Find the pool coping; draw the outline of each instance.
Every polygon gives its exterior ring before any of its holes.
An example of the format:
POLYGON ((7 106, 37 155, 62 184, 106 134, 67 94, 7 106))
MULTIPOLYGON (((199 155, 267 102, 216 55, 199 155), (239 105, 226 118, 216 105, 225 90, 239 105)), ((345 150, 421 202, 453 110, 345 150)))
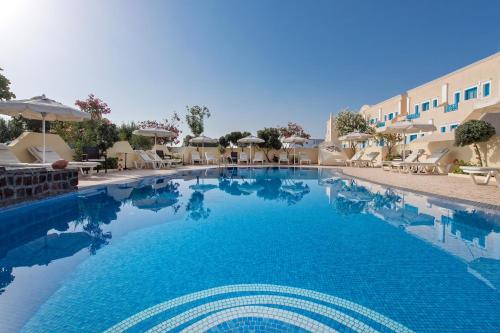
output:
MULTIPOLYGON (((153 178, 162 178, 171 179, 181 172, 189 172, 209 169, 224 168, 257 168, 280 167, 276 165, 249 166, 245 165, 232 165, 222 166, 215 165, 202 168, 175 169, 173 173, 167 174, 143 175, 132 178, 113 181, 103 184, 99 184, 89 185, 71 192, 59 194, 53 196, 17 203, 0 208, 0 213, 6 212, 28 206, 32 207, 52 201, 76 196, 77 197, 83 195, 87 192, 93 192, 97 189, 112 185, 128 184, 137 181, 153 178)), ((333 170, 346 177, 360 180, 388 188, 390 188, 425 196, 432 197, 470 206, 481 209, 485 209, 500 212, 500 205, 497 205, 460 198, 447 196, 408 188, 400 186, 389 185, 382 182, 375 181, 365 177, 353 176, 345 173, 343 169, 337 166, 299 165, 295 166, 289 165, 287 166, 281 166, 281 168, 294 168, 317 169, 324 169, 333 170)))

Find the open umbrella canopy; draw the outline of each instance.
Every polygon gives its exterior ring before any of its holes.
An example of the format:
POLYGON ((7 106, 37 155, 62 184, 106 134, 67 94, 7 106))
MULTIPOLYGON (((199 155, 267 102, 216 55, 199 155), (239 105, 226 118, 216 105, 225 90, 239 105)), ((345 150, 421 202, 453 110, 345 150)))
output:
POLYGON ((195 137, 189 140, 190 143, 202 144, 209 143, 217 143, 218 141, 218 139, 213 139, 209 137, 202 135, 201 136, 195 137))
POLYGON ((307 142, 309 140, 307 139, 302 137, 296 136, 295 135, 283 139, 282 142, 285 143, 302 144, 307 142))
POLYGON ((55 101, 47 98, 45 95, 40 95, 29 99, 8 101, 0 101, 0 114, 2 114, 14 117, 19 116, 29 119, 42 120, 43 144, 43 161, 45 164, 45 152, 46 148, 45 139, 45 121, 82 121, 87 119, 91 119, 91 115, 86 112, 80 111, 72 107, 67 106, 55 101))
POLYGON ((0 114, 2 114, 14 117, 21 116, 28 119, 54 121, 82 121, 91 118, 90 114, 65 105, 50 99, 43 95, 28 99, 7 101, 0 101, 0 114))
POLYGON ((391 124, 387 125, 386 129, 381 133, 401 133, 403 134, 410 133, 427 132, 436 130, 436 128, 433 124, 419 123, 408 121, 402 121, 391 124))
POLYGON ((365 141, 373 137, 373 135, 365 133, 360 132, 358 131, 354 131, 338 138, 341 141, 353 141, 351 142, 360 141, 365 141))
POLYGON ((138 129, 133 131, 133 134, 143 136, 154 137, 163 138, 167 138, 174 137, 176 133, 160 128, 145 128, 143 129, 138 129))
POLYGON ((245 137, 238 140, 237 142, 240 144, 248 144, 259 143, 263 143, 266 141, 262 139, 251 135, 246 137, 245 137))

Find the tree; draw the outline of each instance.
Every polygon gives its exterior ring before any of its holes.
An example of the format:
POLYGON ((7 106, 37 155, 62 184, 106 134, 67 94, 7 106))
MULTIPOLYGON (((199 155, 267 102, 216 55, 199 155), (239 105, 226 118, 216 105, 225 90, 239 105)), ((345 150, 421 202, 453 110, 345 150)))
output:
POLYGON ((290 122, 289 121, 286 127, 279 127, 278 125, 278 129, 282 138, 287 138, 293 136, 295 136, 308 139, 310 138, 310 134, 306 133, 302 126, 296 123, 290 122))
MULTIPOLYGON (((455 146, 463 146, 472 145, 474 149, 476 156, 480 166, 483 166, 483 163, 480 151, 477 143, 486 142, 496 134, 495 127, 491 124, 485 121, 481 120, 470 120, 465 122, 458 126, 455 130, 455 146)), ((487 165, 487 161, 485 157, 485 162, 487 165)))
POLYGON ((86 100, 79 100, 75 101, 75 105, 77 105, 82 111, 87 112, 91 114, 91 120, 97 120, 102 119, 103 115, 111 113, 111 108, 105 102, 98 98, 93 94, 91 92, 86 100))
POLYGON ((398 133, 376 133, 375 135, 375 139, 379 144, 382 143, 387 147, 388 151, 387 156, 388 158, 392 157, 392 151, 395 146, 400 142, 403 140, 402 135, 398 133))
POLYGON ((281 134, 278 128, 264 128, 264 129, 257 131, 257 136, 266 142, 258 144, 258 145, 264 152, 268 161, 271 162, 272 160, 269 154, 272 150, 277 150, 281 149, 282 143, 280 140, 281 134))
POLYGON ((2 68, 0 68, 0 100, 10 100, 17 97, 16 96, 16 95, 10 91, 10 84, 11 84, 10 80, 6 78, 2 73, 1 75, 2 68))
POLYGON ((338 113, 336 117, 336 126, 337 132, 339 136, 343 136, 349 133, 356 131, 363 133, 371 133, 372 130, 365 119, 361 114, 355 112, 348 109, 346 109, 338 113))
POLYGON ((191 132, 194 136, 200 136, 204 131, 204 117, 209 118, 211 115, 209 109, 205 106, 200 106, 196 105, 191 107, 187 106, 186 107, 187 112, 186 119, 187 124, 190 128, 191 132))
POLYGON ((233 150, 233 147, 238 146, 238 140, 250 135, 252 134, 250 133, 245 131, 243 132, 238 131, 234 131, 225 135, 225 140, 231 144, 231 150, 233 150))
MULTIPOLYGON (((301 137, 302 138, 309 139, 310 135, 309 134, 305 132, 301 125, 297 124, 298 123, 289 122, 286 127, 278 127, 278 129, 280 133, 281 139, 286 138, 293 136, 301 137)), ((292 144, 287 144, 283 147, 287 154, 289 154, 292 148, 292 144)))
POLYGON ((179 129, 180 118, 176 112, 174 112, 170 119, 165 119, 162 121, 150 120, 142 121, 138 123, 138 128, 142 129, 147 128, 158 128, 166 130, 175 133, 175 136, 168 138, 157 138, 157 142, 160 144, 165 144, 170 143, 177 144, 181 141, 178 140, 181 133, 180 127, 179 129))
POLYGON ((12 118, 8 120, 6 119, 0 118, 0 143, 11 141, 15 139, 24 132, 24 126, 22 122, 17 118, 12 118))

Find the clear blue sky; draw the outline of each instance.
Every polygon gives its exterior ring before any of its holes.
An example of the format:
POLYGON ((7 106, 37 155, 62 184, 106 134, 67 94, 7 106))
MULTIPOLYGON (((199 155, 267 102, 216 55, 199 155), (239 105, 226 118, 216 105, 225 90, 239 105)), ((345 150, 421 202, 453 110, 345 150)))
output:
POLYGON ((297 1, 293 0, 237 1, 200 0, 158 1, 113 1, 91 0, 80 1, 0 0, 0 65, 12 82, 12 89, 20 99, 43 93, 68 105, 92 92, 107 101, 113 111, 109 118, 115 122, 165 118, 175 110, 182 114, 186 105, 206 104, 214 114, 206 123, 206 135, 218 136, 232 130, 247 130, 254 133, 258 129, 294 121, 300 123, 315 137, 323 137, 328 114, 345 107, 357 109, 362 105, 377 102, 494 53, 500 50, 500 1, 487 0, 449 1, 297 1))

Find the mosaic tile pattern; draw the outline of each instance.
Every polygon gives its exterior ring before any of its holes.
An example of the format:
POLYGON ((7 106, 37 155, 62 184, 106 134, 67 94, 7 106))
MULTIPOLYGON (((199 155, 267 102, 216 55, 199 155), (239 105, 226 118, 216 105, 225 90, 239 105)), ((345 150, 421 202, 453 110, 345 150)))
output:
POLYGON ((309 332, 297 326, 279 321, 277 320, 259 317, 244 317, 230 320, 211 328, 206 332, 211 333, 243 333, 247 332, 258 333, 306 333, 309 332))
POLYGON ((244 285, 230 285, 206 290, 190 294, 161 303, 138 313, 124 320, 107 330, 106 333, 114 333, 123 332, 157 315, 168 312, 172 312, 172 316, 146 331, 152 333, 181 330, 186 332, 199 331, 207 331, 222 324, 236 319, 249 317, 270 319, 312 332, 337 332, 332 326, 339 328, 343 331, 363 332, 372 333, 381 330, 388 332, 412 332, 410 329, 372 310, 349 301, 333 296, 309 290, 284 286, 261 284, 248 284, 244 285), (181 307, 197 301, 199 305, 186 308, 181 307), (174 308, 183 308, 176 312, 174 308))

